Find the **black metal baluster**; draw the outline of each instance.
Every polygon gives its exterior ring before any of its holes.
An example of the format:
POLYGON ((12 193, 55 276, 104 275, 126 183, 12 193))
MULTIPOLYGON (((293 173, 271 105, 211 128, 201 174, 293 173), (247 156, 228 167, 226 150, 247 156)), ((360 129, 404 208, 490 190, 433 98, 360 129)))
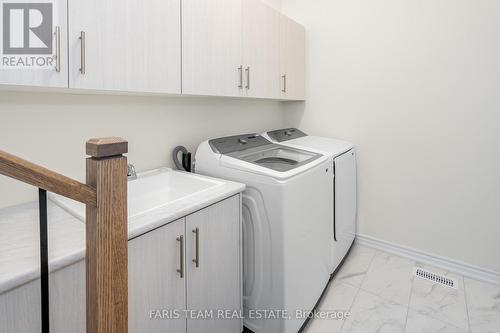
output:
POLYGON ((48 241, 47 218, 47 192, 43 189, 39 189, 39 210, 40 232, 40 267, 41 275, 40 279, 41 283, 41 333, 49 333, 49 279, 48 256, 48 241))

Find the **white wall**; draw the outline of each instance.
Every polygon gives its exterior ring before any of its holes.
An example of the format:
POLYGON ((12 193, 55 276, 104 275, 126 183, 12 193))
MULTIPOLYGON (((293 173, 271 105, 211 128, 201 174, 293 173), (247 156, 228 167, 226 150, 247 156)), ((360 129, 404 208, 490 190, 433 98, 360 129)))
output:
POLYGON ((306 25, 308 42, 307 63, 307 103, 288 105, 287 125, 297 126, 310 133, 347 139, 355 143, 359 151, 359 233, 500 271, 500 45, 498 33, 500 29, 500 2, 496 0, 423 0, 358 0, 350 1, 328 0, 282 0, 282 8, 285 13, 306 25))
MULTIPOLYGON (((280 102, 248 100, 205 98, 113 96, 95 95, 76 95, 53 93, 0 92, 0 150, 7 151, 81 181, 85 180, 85 141, 91 137, 119 136, 129 140, 129 162, 135 164, 137 170, 145 170, 167 165, 172 167, 171 152, 176 145, 184 145, 194 152, 200 141, 216 137, 257 131, 258 132, 283 126, 283 115, 280 102)), ((0 208, 35 199, 37 192, 34 188, 23 185, 0 175, 0 208)))
POLYGON ((281 4, 282 0, 263 0, 263 2, 274 8, 279 11, 281 10, 281 4))

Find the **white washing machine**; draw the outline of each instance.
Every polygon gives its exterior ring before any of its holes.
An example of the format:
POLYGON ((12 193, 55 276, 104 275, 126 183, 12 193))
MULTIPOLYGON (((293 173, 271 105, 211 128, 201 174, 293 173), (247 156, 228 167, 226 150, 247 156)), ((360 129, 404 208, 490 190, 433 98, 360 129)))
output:
POLYGON ((196 172, 247 184, 242 199, 243 231, 243 304, 245 315, 244 324, 246 328, 257 333, 297 333, 306 320, 297 317, 295 311, 312 311, 329 282, 331 258, 328 215, 330 210, 329 189, 323 184, 333 177, 331 163, 327 157, 318 153, 271 143, 259 134, 249 134, 216 139, 202 142, 196 151, 196 172))
POLYGON ((333 170, 332 177, 328 185, 332 190, 331 215, 332 259, 330 271, 333 273, 337 270, 354 242, 356 230, 357 205, 356 155, 353 145, 348 142, 335 139, 315 136, 310 136, 295 128, 288 128, 267 132, 262 135, 269 140, 286 146, 318 152, 328 156, 333 170))

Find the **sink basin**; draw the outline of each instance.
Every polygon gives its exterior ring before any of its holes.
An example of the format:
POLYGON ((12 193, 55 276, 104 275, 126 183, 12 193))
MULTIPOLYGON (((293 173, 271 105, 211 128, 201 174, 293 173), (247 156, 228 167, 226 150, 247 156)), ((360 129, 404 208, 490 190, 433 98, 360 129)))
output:
MULTIPOLYGON (((194 174, 176 171, 168 168, 163 168, 138 174, 136 179, 128 181, 128 220, 151 211, 171 204, 178 201, 211 189, 218 186, 225 184, 221 181, 194 174)), ((85 206, 80 203, 64 197, 51 193, 49 198, 58 205, 82 221, 85 221, 85 206)))

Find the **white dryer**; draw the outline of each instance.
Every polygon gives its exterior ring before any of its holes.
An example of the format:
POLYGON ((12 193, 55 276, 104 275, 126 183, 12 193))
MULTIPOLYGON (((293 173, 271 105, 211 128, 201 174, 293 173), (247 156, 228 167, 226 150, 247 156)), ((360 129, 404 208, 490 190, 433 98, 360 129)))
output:
POLYGON ((330 210, 329 189, 323 184, 333 177, 330 160, 320 153, 274 144, 258 134, 249 134, 222 138, 206 141, 200 144, 196 153, 196 172, 245 183, 247 186, 242 198, 243 232, 243 304, 245 315, 244 323, 245 327, 256 333, 297 333, 306 320, 296 317, 296 311, 312 311, 329 282, 331 257, 328 216, 330 210))
POLYGON ((329 138, 314 136, 310 136, 295 128, 288 128, 272 131, 262 134, 270 141, 291 147, 318 152, 328 156, 333 170, 332 177, 328 184, 332 191, 331 214, 332 261, 330 270, 333 274, 338 270, 339 266, 349 251, 355 239, 357 213, 357 192, 356 159, 355 149, 351 143, 345 141, 329 138))

